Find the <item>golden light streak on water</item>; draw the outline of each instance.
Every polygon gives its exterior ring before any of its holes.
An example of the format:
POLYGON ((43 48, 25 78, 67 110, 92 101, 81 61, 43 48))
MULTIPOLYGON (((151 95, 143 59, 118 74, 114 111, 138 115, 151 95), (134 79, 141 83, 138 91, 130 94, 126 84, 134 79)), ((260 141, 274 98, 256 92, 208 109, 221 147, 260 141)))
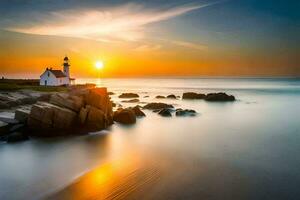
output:
POLYGON ((53 196, 49 197, 49 199, 91 199, 121 199, 128 198, 132 193, 137 191, 139 187, 143 187, 143 189, 148 186, 150 186, 157 180, 159 175, 159 171, 153 165, 148 162, 143 161, 139 160, 134 154, 130 154, 119 159, 111 161, 101 165, 83 176, 76 180, 70 185, 53 196))

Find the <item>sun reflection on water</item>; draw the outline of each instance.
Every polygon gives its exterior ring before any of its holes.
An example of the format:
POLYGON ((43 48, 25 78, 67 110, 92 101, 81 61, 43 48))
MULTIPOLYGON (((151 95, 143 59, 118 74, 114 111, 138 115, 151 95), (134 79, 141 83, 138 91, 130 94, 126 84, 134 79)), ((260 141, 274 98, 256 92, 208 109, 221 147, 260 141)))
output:
POLYGON ((96 87, 104 87, 104 86, 103 82, 101 78, 97 78, 95 83, 96 85, 96 87))
POLYGON ((120 159, 115 160, 103 164, 86 174, 78 179, 72 184, 55 195, 50 197, 49 199, 109 199, 122 196, 127 195, 132 191, 132 187, 139 184, 136 178, 138 173, 141 168, 140 162, 135 156, 131 154, 120 159))

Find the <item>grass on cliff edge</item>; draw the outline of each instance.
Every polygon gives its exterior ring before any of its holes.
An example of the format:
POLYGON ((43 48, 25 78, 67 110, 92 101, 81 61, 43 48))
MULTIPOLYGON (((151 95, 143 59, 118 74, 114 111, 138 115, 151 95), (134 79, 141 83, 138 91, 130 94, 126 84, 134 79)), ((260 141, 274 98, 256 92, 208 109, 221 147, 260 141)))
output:
POLYGON ((30 85, 22 85, 11 83, 0 83, 0 91, 13 91, 25 89, 28 90, 32 90, 42 92, 62 92, 67 91, 67 87, 59 86, 61 87, 55 86, 48 86, 30 85))

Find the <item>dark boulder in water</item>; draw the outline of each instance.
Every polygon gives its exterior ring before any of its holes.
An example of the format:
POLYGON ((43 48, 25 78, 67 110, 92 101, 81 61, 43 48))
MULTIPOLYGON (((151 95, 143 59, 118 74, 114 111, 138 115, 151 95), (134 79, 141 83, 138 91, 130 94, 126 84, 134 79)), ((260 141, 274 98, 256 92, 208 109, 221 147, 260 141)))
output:
POLYGON ((141 110, 139 106, 134 106, 136 107, 131 108, 134 112, 137 117, 142 117, 146 116, 144 112, 142 111, 141 110))
POLYGON ((167 98, 172 99, 176 99, 176 96, 173 94, 171 94, 167 96, 167 98))
POLYGON ((175 115, 178 116, 195 116, 196 115, 196 111, 195 110, 187 109, 176 109, 176 111, 175 115))
POLYGON ((118 109, 118 110, 114 112, 113 119, 113 120, 122 124, 127 124, 125 125, 134 124, 136 123, 136 116, 134 111, 130 109, 118 109))
POLYGON ((159 109, 170 108, 174 108, 172 105, 164 103, 157 103, 153 102, 155 103, 149 103, 147 104, 142 108, 147 109, 154 110, 159 109))
POLYGON ((170 110, 166 108, 165 109, 161 109, 158 113, 160 115, 164 117, 171 117, 172 115, 170 110))
POLYGON ((128 100, 123 100, 120 102, 129 103, 135 103, 139 102, 139 99, 135 99, 137 98, 128 100))
POLYGON ((160 95, 156 96, 155 98, 159 99, 163 99, 167 97, 160 95))
POLYGON ((140 96, 138 94, 134 93, 121 93, 123 94, 119 95, 119 98, 137 98, 140 96))
POLYGON ((230 101, 234 101, 236 100, 234 96, 232 95, 228 95, 225 93, 219 92, 221 93, 211 93, 207 94, 205 100, 208 101, 223 102, 230 101))
POLYGON ((205 99, 206 95, 201 93, 189 92, 185 92, 187 93, 183 93, 182 99, 205 99))

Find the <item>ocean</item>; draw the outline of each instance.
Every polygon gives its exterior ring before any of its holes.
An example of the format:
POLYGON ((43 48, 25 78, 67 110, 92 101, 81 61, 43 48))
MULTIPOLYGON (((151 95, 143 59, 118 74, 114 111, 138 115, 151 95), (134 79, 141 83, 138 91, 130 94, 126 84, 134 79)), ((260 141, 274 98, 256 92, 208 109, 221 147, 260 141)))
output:
POLYGON ((139 93, 140 105, 150 102, 161 102, 173 104, 177 108, 195 109, 198 115, 191 117, 177 117, 165 118, 145 109, 146 117, 138 119, 136 125, 128 126, 114 124, 110 129, 85 135, 59 138, 33 139, 24 142, 12 144, 0 144, 0 199, 102 199, 106 198, 133 199, 268 199, 300 199, 300 84, 300 79, 284 78, 279 79, 263 78, 150 78, 138 79, 78 79, 77 83, 95 83, 100 87, 105 87, 116 94, 111 96, 113 101, 126 107, 134 106, 138 103, 123 103, 117 96, 125 91, 139 93), (202 100, 156 99, 155 95, 165 95, 174 94, 182 97, 182 92, 224 92, 234 95, 238 101, 225 103, 207 102, 202 100))

